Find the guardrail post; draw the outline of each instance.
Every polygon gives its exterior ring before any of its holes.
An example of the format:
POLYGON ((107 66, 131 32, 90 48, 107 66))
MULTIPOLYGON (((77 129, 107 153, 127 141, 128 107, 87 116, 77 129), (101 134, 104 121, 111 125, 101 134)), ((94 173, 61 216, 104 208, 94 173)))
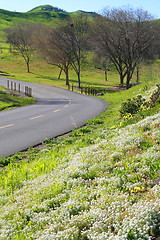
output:
POLYGON ((29 86, 28 91, 29 89, 29 97, 33 96, 32 95, 32 90, 29 86))
POLYGON ((7 87, 9 90, 9 80, 7 80, 7 87))
POLYGON ((25 95, 27 95, 28 91, 27 90, 27 86, 25 86, 25 93, 24 91, 25 95))
POLYGON ((83 86, 81 86, 81 94, 83 94, 83 86))

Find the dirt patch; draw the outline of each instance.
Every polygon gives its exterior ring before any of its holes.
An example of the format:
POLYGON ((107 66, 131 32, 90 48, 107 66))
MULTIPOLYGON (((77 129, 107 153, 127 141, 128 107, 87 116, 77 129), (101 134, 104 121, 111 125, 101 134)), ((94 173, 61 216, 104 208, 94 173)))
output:
POLYGON ((109 87, 105 88, 108 90, 117 91, 124 91, 125 89, 125 87, 113 86, 114 87, 109 87))

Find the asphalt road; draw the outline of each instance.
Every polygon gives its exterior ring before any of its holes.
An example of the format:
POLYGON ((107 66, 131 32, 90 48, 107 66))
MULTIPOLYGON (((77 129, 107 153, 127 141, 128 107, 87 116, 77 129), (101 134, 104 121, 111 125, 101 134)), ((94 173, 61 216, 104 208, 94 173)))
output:
MULTIPOLYGON (((44 85, 27 82, 19 81, 12 80, 12 81, 20 83, 22 89, 26 86, 32 87, 32 93, 33 97, 37 98, 37 102, 29 106, 22 107, 10 110, 0 112, 0 157, 10 156, 17 152, 24 150, 30 147, 35 146, 41 143, 46 138, 50 139, 61 135, 81 126, 85 124, 86 120, 90 119, 98 115, 106 109, 107 104, 98 98, 86 96, 63 89, 51 86, 44 85)), ((0 85, 7 87, 7 79, 0 76, 0 85)))

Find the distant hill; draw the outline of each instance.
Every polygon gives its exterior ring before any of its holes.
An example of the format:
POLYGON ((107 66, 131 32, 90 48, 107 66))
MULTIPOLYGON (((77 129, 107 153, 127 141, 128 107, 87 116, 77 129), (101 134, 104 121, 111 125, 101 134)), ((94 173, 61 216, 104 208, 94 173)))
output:
POLYGON ((59 8, 51 6, 52 5, 41 5, 37 7, 36 7, 29 11, 27 12, 38 12, 42 11, 57 12, 67 12, 59 8))
POLYGON ((22 21, 26 21, 42 23, 47 24, 52 24, 52 22, 56 19, 64 19, 68 17, 73 15, 77 15, 81 13, 88 16, 89 18, 93 18, 97 16, 97 13, 93 12, 87 12, 79 10, 74 12, 68 12, 57 7, 54 7, 50 5, 41 5, 32 9, 27 12, 22 12, 10 11, 2 9, 0 9, 0 42, 4 42, 5 41, 5 37, 4 30, 9 27, 10 27, 17 22, 22 21))
POLYGON ((95 17, 97 14, 93 12, 78 11, 74 12, 66 12, 66 11, 50 5, 41 5, 27 12, 21 12, 11 11, 0 9, 0 23, 1 25, 1 21, 13 22, 13 23, 23 19, 24 20, 25 20, 48 23, 54 19, 55 18, 63 19, 73 14, 77 14, 82 13, 88 15, 88 17, 95 17))

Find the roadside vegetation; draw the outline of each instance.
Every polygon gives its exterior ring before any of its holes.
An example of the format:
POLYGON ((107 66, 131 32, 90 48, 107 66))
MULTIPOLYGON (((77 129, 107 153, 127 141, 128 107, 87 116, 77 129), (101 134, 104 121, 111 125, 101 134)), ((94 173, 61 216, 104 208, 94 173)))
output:
MULTIPOLYGON (((100 116, 87 121, 86 125, 63 136, 52 139, 45 139, 42 144, 25 152, 21 152, 7 158, 0 158, 0 239, 5 240, 54 240, 106 240, 159 240, 160 234, 160 188, 159 184, 160 176, 160 115, 159 111, 160 103, 160 60, 154 59, 140 62, 138 71, 133 72, 132 78, 129 83, 133 86, 126 90, 126 85, 119 87, 119 76, 113 64, 105 65, 93 62, 90 51, 81 66, 81 85, 88 86, 92 85, 99 90, 103 90, 104 95, 99 97, 108 103, 108 108, 100 116)), ((66 75, 64 70, 59 80, 59 67, 54 64, 50 65, 43 59, 32 56, 30 72, 26 72, 26 66, 19 54, 13 54, 6 49, 0 55, 1 72, 9 74, 10 78, 47 84, 67 88, 66 81, 66 75)), ((77 76, 74 69, 70 66, 69 73, 69 83, 78 85, 77 76)))
POLYGON ((159 98, 151 108, 142 105, 137 113, 133 114, 126 113, 122 118, 120 114, 121 103, 129 98, 132 99, 141 94, 148 103, 153 92, 158 91, 157 85, 152 85, 152 81, 147 81, 148 85, 148 90, 143 83, 126 91, 111 93, 107 93, 102 97, 109 102, 109 108, 97 118, 88 121, 87 125, 79 129, 75 130, 66 137, 60 137, 51 140, 45 139, 41 147, 33 148, 24 153, 20 153, 8 158, 1 158, 1 166, 7 165, 0 173, 0 179, 1 183, 0 190, 1 239, 96 239, 158 239, 160 234, 159 227, 159 208, 160 204, 159 179, 159 171, 160 163, 159 146, 160 140, 159 129, 160 131, 159 98))

